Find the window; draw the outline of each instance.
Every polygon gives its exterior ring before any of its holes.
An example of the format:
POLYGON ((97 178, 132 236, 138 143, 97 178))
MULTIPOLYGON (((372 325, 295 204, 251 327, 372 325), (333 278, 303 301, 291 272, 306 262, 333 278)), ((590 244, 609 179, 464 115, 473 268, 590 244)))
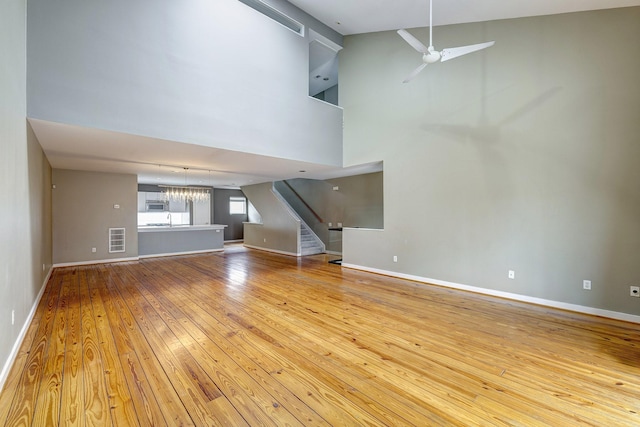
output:
POLYGON ((246 205, 247 205, 245 197, 230 197, 229 202, 229 211, 231 215, 245 215, 247 212, 246 205))

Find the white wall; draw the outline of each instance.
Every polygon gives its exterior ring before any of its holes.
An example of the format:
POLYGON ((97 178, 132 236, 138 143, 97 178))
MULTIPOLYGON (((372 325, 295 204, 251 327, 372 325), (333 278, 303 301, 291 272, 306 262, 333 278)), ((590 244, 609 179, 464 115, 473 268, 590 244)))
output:
MULTIPOLYGON (((29 2, 29 75, 29 117, 46 120, 259 154, 332 165, 342 165, 342 109, 308 98, 308 39, 300 36, 236 0, 140 0, 136 1, 114 0, 106 2, 75 0, 60 2, 34 0, 29 2)), ((321 34, 333 31, 326 28, 313 28, 321 34)), ((315 26, 317 21, 308 19, 315 26)))
MULTIPOLYGON (((400 83, 420 62, 420 56, 393 31, 347 37, 340 59, 341 101, 345 109, 345 165, 384 160, 385 231, 345 230, 343 254, 345 263, 599 309, 640 315, 640 299, 629 297, 629 286, 640 284, 640 168, 636 165, 640 155, 640 56, 637 42, 640 38, 640 7, 440 27, 433 29, 437 48, 496 40, 493 48, 440 64, 430 65, 410 84, 400 83), (584 278, 592 281, 592 291, 581 289, 584 278), (507 279, 508 269, 516 270, 516 280, 507 279)), ((422 40, 428 40, 428 28, 411 31, 422 40)))
POLYGON ((21 336, 52 263, 51 258, 51 170, 39 144, 26 121, 26 39, 25 16, 26 1, 21 0, 11 0, 0 3, 0 56, 2 63, 0 67, 0 148, 0 192, 2 199, 0 206, 0 390, 4 382, 21 336), (14 311, 14 324, 10 323, 14 311))

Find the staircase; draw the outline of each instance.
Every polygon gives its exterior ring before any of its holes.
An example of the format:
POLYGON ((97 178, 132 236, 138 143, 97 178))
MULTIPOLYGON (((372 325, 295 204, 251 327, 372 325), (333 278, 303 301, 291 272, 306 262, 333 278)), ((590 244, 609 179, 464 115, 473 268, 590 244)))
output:
POLYGON ((300 236, 300 251, 302 256, 324 253, 325 249, 324 245, 302 220, 301 222, 300 236))
POLYGON ((299 222, 300 229, 299 252, 300 256, 314 255, 326 252, 325 251, 325 245, 321 239, 317 236, 300 215, 290 204, 277 189, 275 183, 272 184, 272 192, 277 198, 299 222))

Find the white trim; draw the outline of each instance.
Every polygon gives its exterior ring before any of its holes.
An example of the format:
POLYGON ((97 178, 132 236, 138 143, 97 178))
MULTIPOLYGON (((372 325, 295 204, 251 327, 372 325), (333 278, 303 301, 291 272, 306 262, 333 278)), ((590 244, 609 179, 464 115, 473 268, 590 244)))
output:
POLYGON ((54 268, 61 267, 77 266, 97 264, 110 263, 120 262, 133 261, 137 261, 140 257, 129 257, 127 258, 118 258, 110 259, 96 260, 84 261, 64 263, 57 263, 53 265, 54 268))
POLYGON ((6 361, 0 373, 0 392, 2 392, 9 373, 14 363, 20 348, 35 314, 38 306, 46 288, 46 286, 51 276, 54 266, 50 267, 39 292, 26 319, 6 361))
POLYGON ((324 36, 310 28, 308 32, 309 36, 310 42, 316 41, 324 45, 328 48, 338 53, 344 47, 336 43, 324 36))
POLYGON ((329 106, 337 108, 341 110, 343 110, 345 109, 341 106, 313 97, 315 96, 308 95, 308 98, 314 100, 315 102, 319 102, 329 106))
POLYGON ((410 280, 427 284, 473 292, 503 298, 528 303, 581 313, 634 323, 640 324, 640 316, 631 314, 584 306, 517 294, 467 285, 435 279, 428 278, 363 266, 343 262, 342 267, 365 271, 373 273, 410 280))
POLYGON ((274 249, 260 247, 247 244, 242 245, 248 248, 259 250, 276 253, 279 254, 291 256, 300 257, 302 256, 301 253, 297 253, 282 251, 274 249))
POLYGON ((262 0, 239 0, 244 4, 257 12, 270 19, 298 35, 304 37, 305 35, 305 25, 273 6, 262 0), (295 30, 293 23, 297 24, 299 26, 299 30, 295 30))
POLYGON ((329 255, 331 255, 342 256, 342 252, 334 251, 329 251, 327 250, 323 252, 329 255))
POLYGON ((223 247, 222 249, 211 249, 191 251, 167 253, 140 255, 139 258, 142 259, 160 257, 178 256, 182 255, 201 254, 203 253, 218 252, 224 251, 223 247))

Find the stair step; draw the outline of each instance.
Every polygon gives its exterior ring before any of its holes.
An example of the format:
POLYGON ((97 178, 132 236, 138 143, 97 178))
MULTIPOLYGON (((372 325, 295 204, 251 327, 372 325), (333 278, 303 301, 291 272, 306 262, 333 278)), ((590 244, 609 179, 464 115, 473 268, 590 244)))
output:
POLYGON ((311 246, 301 246, 301 250, 315 250, 319 252, 323 252, 323 251, 322 247, 315 245, 311 246))
POLYGON ((303 249, 301 250, 301 254, 302 256, 320 254, 324 252, 322 250, 317 248, 312 248, 314 249, 303 249))
POLYGON ((324 246, 318 239, 312 231, 302 222, 300 232, 300 248, 302 256, 319 254, 324 253, 324 246))

